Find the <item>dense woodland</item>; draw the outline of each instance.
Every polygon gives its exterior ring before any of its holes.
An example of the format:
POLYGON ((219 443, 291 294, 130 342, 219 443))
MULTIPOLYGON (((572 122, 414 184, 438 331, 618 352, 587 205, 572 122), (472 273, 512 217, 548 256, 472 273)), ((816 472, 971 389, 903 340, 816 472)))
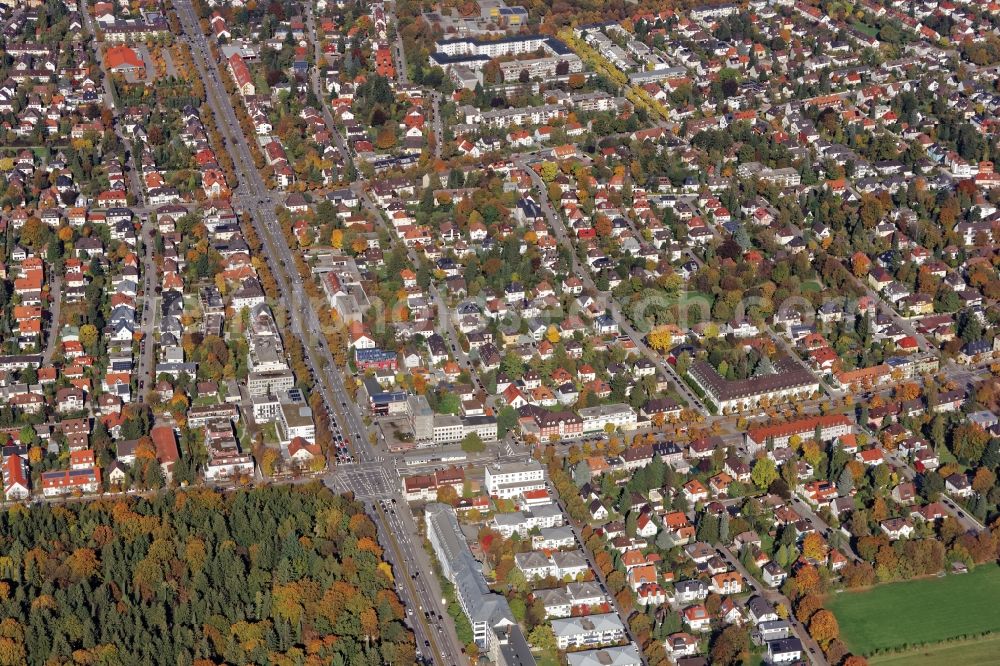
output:
POLYGON ((414 638, 402 622, 405 612, 394 591, 391 570, 382 560, 374 526, 361 505, 317 485, 262 488, 222 494, 207 490, 176 491, 149 498, 121 498, 63 505, 14 506, 0 517, 0 664, 344 664, 414 664, 414 638))

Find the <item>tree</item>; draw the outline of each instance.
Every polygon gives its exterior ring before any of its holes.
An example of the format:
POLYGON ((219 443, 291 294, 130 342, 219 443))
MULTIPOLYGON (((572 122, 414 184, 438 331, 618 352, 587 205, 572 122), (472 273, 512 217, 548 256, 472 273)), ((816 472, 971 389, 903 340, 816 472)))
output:
POLYGON ((451 506, 455 506, 459 499, 458 494, 453 485, 449 484, 444 484, 437 489, 436 498, 437 501, 451 506))
POLYGON ((445 414, 458 414, 461 408, 461 403, 458 396, 455 393, 447 392, 440 396, 440 399, 437 405, 437 412, 445 414))
POLYGON ((802 597, 795 605, 795 617, 802 623, 807 623, 813 615, 822 608, 822 599, 818 596, 809 594, 802 597))
POLYGON ((261 467, 264 474, 270 476, 274 474, 276 464, 280 457, 279 451, 273 447, 267 447, 264 451, 261 457, 261 467))
POLYGON ((20 237, 20 242, 25 245, 34 250, 39 250, 48 244, 51 233, 51 228, 36 216, 30 216, 21 228, 20 237))
POLYGON ((558 174, 558 167, 556 163, 548 161, 542 163, 540 170, 540 175, 543 181, 547 183, 552 182, 558 174))
POLYGON ((336 249, 342 249, 344 242, 344 231, 340 229, 334 229, 331 234, 331 245, 336 249))
POLYGON ((730 666, 728 665, 746 663, 749 657, 749 632, 743 625, 728 625, 721 631, 712 644, 711 651, 711 663, 715 665, 730 666))
POLYGON ((673 347, 673 333, 665 326, 658 326, 650 331, 647 335, 647 342, 652 349, 663 353, 673 347))
POLYGON ((239 490, 224 494, 205 488, 186 491, 183 497, 170 491, 145 498, 122 496, 105 505, 72 503, 57 507, 42 505, 25 508, 18 518, 35 527, 10 538, 11 545, 25 554, 18 595, 5 598, 4 620, 0 621, 0 665, 72 660, 82 663, 115 663, 119 656, 101 636, 119 636, 137 663, 159 663, 183 654, 192 663, 248 662, 293 663, 308 650, 312 663, 346 664, 363 654, 368 665, 415 664, 413 634, 403 625, 406 615, 375 539, 376 531, 361 502, 323 491, 318 484, 239 490), (37 636, 38 615, 57 612, 73 620, 71 629, 53 627, 42 639, 37 636), (334 548, 351 562, 350 571, 323 567, 334 548), (72 524, 93 521, 87 531, 58 529, 55 511, 72 524), (162 640, 149 632, 149 622, 162 627, 168 620, 174 634, 162 640), (114 610, 118 602, 143 609, 143 618, 114 610), (144 543, 141 553, 121 546, 129 539, 144 543), (196 608, 212 609, 212 620, 206 624, 196 608), (168 600, 166 585, 179 596, 168 600), (24 626, 32 626, 26 646, 24 626), (285 522, 282 531, 267 528, 285 522), (225 519, 205 520, 212 513, 225 519), (253 544, 249 550, 235 544, 253 544))
POLYGON ((821 594, 823 591, 823 583, 815 566, 809 565, 805 565, 800 567, 796 572, 793 580, 793 586, 798 596, 810 594, 821 594))
POLYGON ((753 467, 751 474, 751 479, 756 486, 760 489, 768 488, 778 477, 778 473, 774 461, 764 455, 763 457, 757 459, 753 467))
POLYGON ((982 456, 989 441, 989 435, 983 428, 975 424, 964 423, 956 428, 952 435, 952 451, 959 460, 969 464, 977 463, 982 456))
POLYGON ((824 648, 833 640, 839 638, 839 627, 836 618, 832 612, 826 609, 822 609, 814 613, 810 619, 808 627, 810 635, 824 648))
POLYGON ((697 535, 698 540, 714 544, 718 543, 720 538, 719 525, 719 519, 713 515, 707 514, 702 515, 701 519, 698 526, 697 535))
POLYGON ((395 147, 397 142, 395 130, 390 126, 385 126, 377 134, 374 146, 381 150, 390 150, 395 147))
POLYGON ((516 410, 507 405, 498 412, 497 416, 498 438, 503 439, 508 432, 517 428, 519 420, 519 416, 516 410))
POLYGON ((811 532, 803 539, 802 546, 802 550, 803 556, 814 561, 820 561, 824 559, 826 555, 826 545, 821 535, 815 532, 811 532))
POLYGON ((546 623, 541 623, 532 630, 528 637, 529 643, 540 650, 545 654, 550 655, 554 657, 558 652, 558 646, 553 632, 550 625, 546 623))
POLYGON ((479 453, 485 450, 485 444, 479 435, 475 432, 470 432, 462 439, 461 446, 462 450, 468 453, 479 453))
POLYGON ((33 426, 25 425, 20 430, 18 435, 20 444, 24 446, 30 447, 38 441, 37 433, 33 426))
POLYGON ((849 467, 845 466, 838 477, 837 486, 838 492, 843 496, 847 496, 854 488, 854 479, 849 467))
POLYGON ((972 483, 973 490, 981 495, 985 496, 995 485, 997 478, 995 473, 986 467, 980 467, 975 474, 972 483))

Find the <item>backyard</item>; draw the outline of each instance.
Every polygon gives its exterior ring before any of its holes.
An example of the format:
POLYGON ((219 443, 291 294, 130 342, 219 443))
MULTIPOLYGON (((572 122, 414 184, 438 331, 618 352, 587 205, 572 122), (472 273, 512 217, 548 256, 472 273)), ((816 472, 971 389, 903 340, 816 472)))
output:
MULTIPOLYGON (((968 574, 918 580, 882 586, 862 592, 847 592, 829 597, 826 605, 837 617, 842 637, 854 653, 867 655, 879 649, 888 649, 926 643, 933 643, 956 637, 1000 630, 1000 607, 996 603, 1000 590, 1000 567, 989 565, 980 567, 968 574)), ((930 648, 909 653, 916 659, 930 648)), ((960 645, 950 646, 958 654, 960 645)), ((885 664, 893 660, 887 654, 885 664)), ((905 659, 907 664, 916 663, 905 659)))

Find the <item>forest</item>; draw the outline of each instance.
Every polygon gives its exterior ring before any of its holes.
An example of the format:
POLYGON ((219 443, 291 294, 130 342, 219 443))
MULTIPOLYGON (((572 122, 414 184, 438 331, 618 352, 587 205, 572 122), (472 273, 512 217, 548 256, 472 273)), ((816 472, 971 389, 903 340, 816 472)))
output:
POLYGON ((0 664, 336 664, 369 665, 415 663, 413 636, 403 622, 406 613, 394 590, 391 567, 382 560, 375 527, 361 505, 318 484, 248 489, 226 494, 204 489, 168 492, 148 497, 114 498, 60 505, 14 506, 0 517, 0 664))

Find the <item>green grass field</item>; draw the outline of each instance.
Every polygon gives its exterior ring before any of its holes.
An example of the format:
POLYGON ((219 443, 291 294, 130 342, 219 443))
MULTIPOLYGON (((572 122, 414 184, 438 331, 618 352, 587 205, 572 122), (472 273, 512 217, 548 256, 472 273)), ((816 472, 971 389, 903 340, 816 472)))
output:
POLYGON ((803 283, 802 283, 800 288, 804 292, 819 292, 823 290, 823 285, 819 281, 813 280, 809 280, 803 283))
MULTIPOLYGON (((864 592, 847 592, 829 597, 825 606, 837 616, 843 639, 855 653, 868 654, 877 649, 893 648, 911 644, 936 642, 964 635, 973 635, 989 631, 1000 631, 1000 606, 995 602, 1000 596, 1000 566, 985 565, 968 574, 918 580, 882 586, 864 592)), ((979 661, 967 663, 991 663, 979 661)))
POLYGON ((871 37, 877 37, 879 32, 877 28, 861 21, 854 21, 852 24, 853 27, 871 37))
POLYGON ((868 658, 871 664, 879 666, 937 666, 944 663, 950 666, 981 666, 1000 663, 1000 634, 961 642, 946 643, 906 652, 868 658))

